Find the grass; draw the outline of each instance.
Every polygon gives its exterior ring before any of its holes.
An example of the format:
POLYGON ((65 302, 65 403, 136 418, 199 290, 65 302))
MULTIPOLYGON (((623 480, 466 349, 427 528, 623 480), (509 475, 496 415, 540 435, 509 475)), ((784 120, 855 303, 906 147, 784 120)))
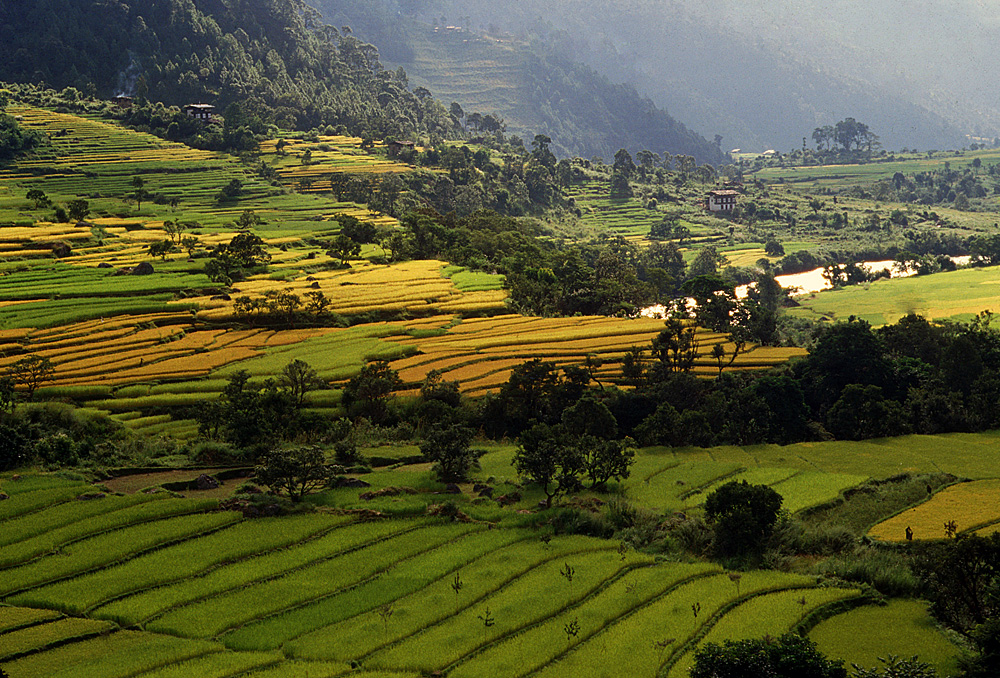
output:
MULTIPOLYGON (((753 597, 728 611, 714 624, 697 646, 702 646, 707 643, 760 637, 766 634, 777 636, 788 631, 812 610, 834 602, 859 595, 858 589, 841 589, 797 588, 753 597)), ((694 647, 680 657, 670 669, 669 678, 680 678, 688 675, 693 662, 694 647)))
POLYGON ((451 615, 441 622, 386 649, 378 651, 366 659, 366 666, 384 668, 399 668, 428 672, 457 661, 481 647, 546 618, 570 605, 581 601, 630 565, 615 552, 608 550, 580 554, 543 564, 471 607, 451 615), (568 564, 576 571, 571 580, 559 573, 568 564), (485 622, 487 607, 494 622, 488 627, 485 622), (544 598, 538 595, 538 591, 546 591, 544 598))
POLYGON ((282 663, 283 657, 280 653, 248 652, 235 653, 229 652, 218 652, 177 663, 143 674, 143 678, 189 678, 193 676, 200 678, 225 678, 276 665, 282 663))
POLYGON ((5 633, 3 637, 3 644, 0 648, 0 660, 41 650, 50 645, 67 642, 71 640, 95 635, 112 630, 115 626, 107 622, 69 617, 56 620, 37 626, 5 633))
POLYGON ((20 542, 70 524, 137 505, 164 498, 161 494, 140 494, 122 497, 110 496, 103 499, 83 502, 64 502, 16 518, 8 519, 5 523, 5 530, 0 536, 0 548, 10 544, 20 542))
POLYGON ((89 640, 70 644, 9 662, 4 667, 10 674, 22 678, 73 678, 82 674, 96 678, 124 678, 188 659, 218 651, 218 646, 207 642, 193 641, 166 636, 135 631, 119 631, 89 640))
POLYGON ((238 514, 225 512, 173 517, 125 528, 63 546, 57 553, 45 557, 40 560, 6 569, 0 585, 0 593, 8 595, 26 588, 35 587, 69 576, 79 574, 96 567, 107 565, 147 549, 227 525, 238 520, 238 514))
POLYGON ((0 605, 0 633, 6 634, 17 629, 47 621, 59 618, 61 615, 55 611, 15 607, 0 605))
POLYGON ((924 276, 883 280, 868 284, 821 292, 797 298, 800 306, 789 311, 790 316, 817 319, 842 320, 852 315, 878 326, 889 324, 910 313, 915 313, 933 320, 969 321, 984 310, 1000 311, 997 290, 1000 285, 1000 267, 970 268, 924 276))
POLYGON ((441 576, 419 590, 400 597, 393 604, 393 622, 387 625, 374 613, 338 621, 301 637, 286 645, 286 649, 294 656, 312 659, 328 658, 347 659, 363 657, 416 633, 427 627, 441 622, 460 610, 465 609, 526 574, 543 563, 571 556, 596 547, 595 542, 579 537, 554 538, 544 550, 536 540, 522 541, 509 545, 500 544, 487 555, 465 561, 456 569, 462 586, 457 593, 452 587, 454 576, 441 576))
POLYGON ((389 569, 398 561, 419 554, 460 536, 472 528, 465 525, 429 527, 409 532, 288 574, 282 577, 224 594, 171 611, 145 626, 149 629, 189 637, 213 637, 225 631, 267 615, 277 613, 294 606, 333 594, 346 587, 358 584, 389 569))
POLYGON ((71 485, 19 493, 15 494, 0 504, 0 520, 6 521, 39 510, 57 503, 69 501, 89 490, 87 485, 80 483, 75 483, 71 485))
POLYGON ((216 502, 209 500, 170 499, 161 501, 148 502, 77 521, 24 540, 15 542, 0 548, 0 567, 10 567, 58 549, 64 545, 97 534, 117 530, 171 516, 187 514, 214 507, 216 502))
POLYGON ((388 521, 355 525, 344 525, 345 519, 329 519, 331 532, 288 548, 226 565, 201 575, 168 586, 155 588, 117 600, 94 610, 91 615, 100 618, 111 619, 123 624, 140 623, 159 616, 170 610, 223 594, 300 569, 357 549, 369 543, 387 538, 401 531, 413 528, 412 524, 388 521))
POLYGON ((660 597, 686 579, 702 575, 714 570, 713 566, 705 564, 668 564, 660 567, 640 567, 627 573, 580 605, 552 617, 520 634, 491 647, 461 663, 448 674, 457 678, 470 678, 495 673, 506 676, 524 676, 538 670, 606 628, 609 624, 660 597), (579 624, 576 637, 565 632, 569 624, 579 624))
MULTIPOLYGON (((624 675, 653 676, 687 639, 693 636, 714 613, 732 602, 737 596, 736 588, 726 575, 717 570, 718 574, 701 577, 683 583, 663 596, 606 626, 577 646, 573 651, 564 654, 537 674, 546 678, 573 675, 587 675, 601 678, 624 675), (655 641, 663 641, 666 646, 662 650, 655 645, 655 641), (698 614, 694 614, 692 606, 697 606, 698 614)), ((809 579, 771 572, 744 573, 740 592, 745 595, 792 583, 808 584, 809 579)))
POLYGON ((180 544, 138 557, 123 564, 33 590, 9 599, 16 604, 55 608, 71 614, 81 614, 103 602, 140 590, 187 578, 214 567, 258 553, 290 545, 302 540, 327 527, 329 521, 322 516, 307 515, 284 520, 266 519, 243 522, 203 537, 187 540, 180 544))
POLYGON ((823 621, 810 631, 809 636, 817 645, 819 650, 831 658, 844 660, 847 665, 856 664, 868 668, 881 668, 878 658, 892 654, 905 658, 919 655, 920 659, 930 664, 943 676, 954 675, 958 669, 956 661, 960 651, 935 625, 927 610, 926 604, 917 600, 890 600, 886 605, 860 607, 823 621), (864 633, 857 633, 857 629, 864 629, 864 633))
POLYGON ((924 500, 935 490, 955 480, 951 475, 937 473, 933 474, 907 474, 881 482, 875 481, 859 485, 843 500, 802 516, 805 523, 821 528, 834 526, 847 528, 857 537, 864 537, 872 525, 924 500))
MULTIPOLYGON (((450 588, 452 581, 447 575, 460 570, 465 573, 470 595, 474 596, 475 574, 469 574, 470 562, 488 561, 495 566, 511 550, 508 543, 526 539, 528 534, 509 529, 500 534, 478 532, 396 564, 385 576, 374 579, 336 595, 241 628, 224 636, 221 641, 233 649, 274 649, 285 645, 285 652, 297 657, 321 659, 345 659, 366 654, 368 645, 387 638, 378 624, 371 621, 377 616, 369 613, 383 605, 391 604, 398 622, 392 625, 393 635, 397 636, 403 628, 419 627, 421 617, 441 615, 443 601, 440 596, 427 599, 450 588)), ((539 551, 535 548, 519 550, 528 558, 526 551, 539 551)))

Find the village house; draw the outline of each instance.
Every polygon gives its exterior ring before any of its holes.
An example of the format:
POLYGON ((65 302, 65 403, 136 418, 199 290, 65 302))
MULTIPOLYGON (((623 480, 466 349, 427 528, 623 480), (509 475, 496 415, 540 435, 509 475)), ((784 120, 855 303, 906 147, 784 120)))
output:
POLYGON ((738 191, 730 189, 717 189, 709 192, 706 202, 706 206, 709 211, 716 212, 729 212, 733 210, 736 204, 736 199, 739 194, 738 191))
POLYGON ((111 100, 114 105, 120 109, 127 109, 132 107, 133 103, 133 98, 129 96, 125 95, 115 95, 111 100))
POLYGON ((183 110, 189 116, 201 120, 210 120, 213 118, 215 111, 215 106, 208 104, 189 104, 185 106, 183 110))
POLYGON ((406 150, 412 150, 416 147, 413 141, 396 141, 394 140, 387 143, 387 151, 388 157, 393 158, 398 157, 400 153, 406 150))

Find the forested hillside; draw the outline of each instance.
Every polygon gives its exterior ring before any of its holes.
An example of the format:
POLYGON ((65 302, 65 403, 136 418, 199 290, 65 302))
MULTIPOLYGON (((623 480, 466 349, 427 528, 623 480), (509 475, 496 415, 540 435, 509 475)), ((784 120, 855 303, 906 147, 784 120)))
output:
POLYGON ((445 130, 451 123, 444 110, 430 102, 421 102, 408 90, 405 75, 383 69, 376 48, 325 25, 318 13, 298 0, 91 0, 41 0, 35 3, 0 3, 0 80, 15 82, 43 82, 60 89, 71 85, 86 94, 109 96, 120 92, 175 104, 206 102, 222 107, 237 100, 266 119, 289 129, 341 124, 352 133, 382 137, 402 134, 416 129, 445 130))
POLYGON ((719 164, 727 160, 721 147, 690 128, 688 119, 674 115, 617 77, 611 79, 572 56, 556 44, 553 49, 546 41, 516 39, 510 36, 498 37, 464 29, 457 30, 413 20, 375 2, 354 3, 341 0, 310 0, 335 25, 349 24, 359 35, 377 45, 384 58, 403 67, 414 84, 427 88, 444 103, 456 101, 467 111, 500 113, 509 131, 529 139, 537 132, 551 137, 554 151, 560 156, 611 157, 622 147, 635 152, 645 149, 690 155, 703 163, 719 164))
MULTIPOLYGON (((381 46, 380 40, 393 36, 395 54, 413 78, 422 78, 419 43, 398 44, 400 17, 411 16, 433 25, 452 25, 487 33, 492 37, 512 36, 572 61, 583 63, 615 82, 627 83, 708 139, 721 134, 725 150, 738 148, 760 152, 770 148, 786 151, 798 147, 813 128, 850 116, 866 120, 880 131, 885 148, 945 148, 961 146, 979 107, 955 105, 963 99, 952 97, 948 107, 935 105, 945 98, 939 88, 916 89, 898 84, 928 77, 916 72, 927 53, 909 31, 880 19, 900 14, 890 7, 872 11, 866 41, 855 40, 865 49, 849 49, 837 42, 854 11, 821 11, 791 3, 779 11, 737 3, 713 3, 695 8, 696 3, 635 1, 623 4, 596 0, 534 0, 513 4, 476 0, 431 0, 424 2, 377 0, 388 10, 382 23, 367 1, 360 24, 366 38, 381 46), (914 56, 907 59, 912 70, 897 70, 894 85, 876 77, 862 66, 886 69, 898 44, 911 44, 914 56), (821 19, 823 30, 806 31, 821 19), (830 56, 850 52, 852 61, 830 56), (822 54, 815 49, 818 40, 826 46, 822 54), (404 60, 412 51, 414 62, 404 60)), ((358 3, 324 0, 319 4, 330 17, 329 6, 337 6, 343 16, 356 17, 358 3)), ((938 38, 934 61, 954 62, 954 43, 938 38)), ((934 70, 939 74, 950 69, 939 63, 934 70)), ((965 81, 973 82, 972 71, 965 69, 965 81)), ((490 73, 483 71, 482 80, 489 83, 490 73)), ((954 80, 959 69, 947 73, 954 80)))
POLYGON ((443 102, 455 101, 480 114, 497 114, 507 122, 507 130, 529 141, 538 132, 551 137, 556 154, 611 157, 619 148, 665 150, 715 164, 725 159, 719 147, 684 126, 629 86, 615 85, 592 70, 557 53, 460 35, 449 44, 434 44, 429 26, 401 22, 371 6, 349 7, 346 14, 332 3, 316 3, 328 12, 328 20, 299 0, 90 0, 83 2, 44 0, 27 7, 0 6, 0 81, 43 82, 58 89, 73 86, 85 94, 129 94, 175 105, 206 101, 221 109, 236 101, 254 115, 288 129, 306 129, 332 125, 358 135, 382 138, 416 132, 454 134, 456 119, 436 100, 410 92, 411 85, 425 85, 443 102), (472 89, 496 88, 506 96, 470 97, 461 72, 471 59, 475 63, 496 60, 507 73, 473 73, 472 89), (434 69, 417 68, 421 75, 409 84, 406 73, 418 58, 411 45, 421 45, 422 59, 434 62, 434 69), (349 25, 356 20, 381 43, 378 48, 357 38, 349 25), (378 52, 383 47, 388 58, 404 69, 384 68, 378 52))

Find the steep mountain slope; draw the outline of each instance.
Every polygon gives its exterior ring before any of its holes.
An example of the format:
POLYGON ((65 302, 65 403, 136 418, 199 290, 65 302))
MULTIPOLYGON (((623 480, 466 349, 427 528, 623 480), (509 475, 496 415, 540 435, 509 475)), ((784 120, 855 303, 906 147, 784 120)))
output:
POLYGON ((551 50, 541 43, 430 24, 410 19, 373 1, 359 4, 342 0, 310 0, 334 25, 349 24, 355 32, 376 44, 384 57, 403 67, 412 83, 428 89, 443 102, 457 101, 467 112, 498 113, 505 121, 509 131, 530 139, 538 132, 553 138, 553 150, 561 155, 612 157, 618 149, 665 151, 694 156, 698 161, 716 164, 727 161, 720 147, 684 125, 630 85, 613 84, 611 80, 582 63, 569 58, 562 50, 551 50))
MULTIPOLYGON (((835 39, 841 27, 857 17, 838 3, 837 20, 820 20, 819 3, 781 3, 780 9, 768 12, 737 2, 702 4, 680 0, 666 2, 639 0, 612 3, 605 0, 530 0, 514 4, 474 0, 436 0, 401 2, 379 0, 391 27, 400 23, 400 17, 414 16, 427 21, 488 30, 492 36, 510 32, 544 45, 545 50, 588 65, 612 80, 629 83, 704 136, 723 135, 725 148, 741 147, 749 150, 794 149, 817 127, 850 116, 865 121, 890 149, 905 146, 925 148, 961 146, 965 141, 970 111, 962 118, 947 114, 946 106, 928 110, 934 98, 909 88, 888 86, 858 66, 866 56, 885 67, 892 49, 905 33, 884 18, 908 14, 898 7, 862 33, 849 33, 853 45, 866 45, 880 29, 884 46, 875 52, 844 47, 835 39), (851 54, 853 60, 831 58, 840 51, 851 54)), ((418 58, 411 64, 402 62, 413 78, 423 77, 418 58)), ((414 45, 401 45, 393 49, 405 57, 414 45)), ((377 23, 378 13, 367 13, 367 24, 377 23)), ((377 42, 379 29, 370 27, 372 39, 377 42)), ((904 26, 913 25, 924 25, 911 18, 904 26)), ((327 4, 348 4, 334 0, 325 0, 327 4)))

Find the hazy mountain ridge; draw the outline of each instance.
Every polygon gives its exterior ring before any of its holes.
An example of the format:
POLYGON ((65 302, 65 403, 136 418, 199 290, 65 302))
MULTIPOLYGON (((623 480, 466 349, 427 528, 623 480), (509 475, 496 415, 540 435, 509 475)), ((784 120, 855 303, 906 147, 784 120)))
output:
MULTIPOLYGON (((970 131, 991 135, 989 123, 964 102, 953 102, 942 78, 936 90, 916 90, 906 83, 917 78, 915 58, 893 70, 892 48, 873 45, 875 34, 881 35, 881 46, 891 38, 903 39, 911 27, 922 25, 899 3, 882 0, 865 15, 872 28, 850 31, 841 28, 857 18, 852 5, 784 2, 769 10, 730 1, 706 5, 687 0, 663 3, 640 0, 613 3, 591 0, 535 0, 503 6, 485 0, 408 2, 382 1, 388 16, 414 15, 423 19, 509 32, 524 37, 535 36, 549 48, 588 65, 615 81, 630 82, 662 108, 705 136, 723 135, 725 148, 739 146, 754 150, 795 148, 814 128, 850 116, 867 122, 888 148, 961 146, 970 131), (870 18, 879 14, 903 17, 899 30, 870 18), (878 70, 894 72, 894 78, 878 76, 878 70), (859 68, 867 60, 879 69, 859 68), (896 11, 879 10, 892 5, 896 11)), ((939 54, 924 53, 925 62, 935 62, 939 54)), ((926 37, 934 32, 933 26, 918 35, 926 37)), ((930 70, 949 71, 947 64, 930 70)), ((944 55, 960 50, 955 44, 944 55)))
POLYGON ((426 87, 443 102, 457 101, 468 112, 496 112, 504 118, 508 131, 530 140, 537 132, 552 137, 552 150, 561 156, 610 157, 623 146, 634 152, 644 149, 690 155, 702 162, 718 163, 726 161, 724 151, 627 84, 618 84, 572 57, 556 45, 469 30, 436 26, 411 18, 392 5, 375 0, 358 3, 341 0, 309 0, 335 25, 348 24, 360 36, 375 43, 386 58, 403 67, 413 84, 426 87))

